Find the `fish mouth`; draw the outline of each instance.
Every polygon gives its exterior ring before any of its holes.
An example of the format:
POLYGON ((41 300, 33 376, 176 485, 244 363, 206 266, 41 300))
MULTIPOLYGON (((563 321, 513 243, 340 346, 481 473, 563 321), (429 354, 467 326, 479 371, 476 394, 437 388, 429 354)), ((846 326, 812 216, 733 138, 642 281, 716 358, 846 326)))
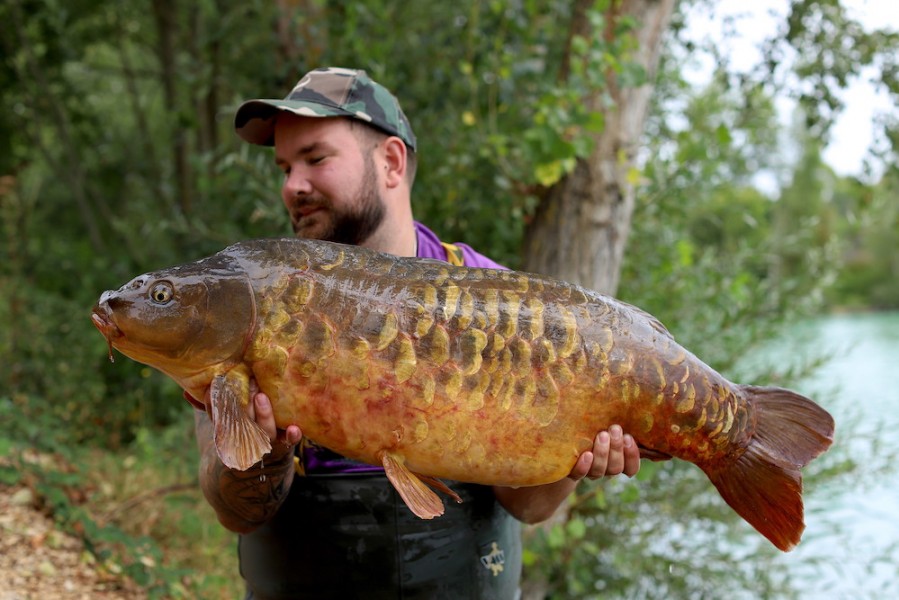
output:
POLYGON ((108 306, 101 302, 94 306, 91 316, 92 323, 97 328, 107 341, 108 347, 108 354, 110 362, 114 362, 113 351, 113 340, 123 337, 123 333, 113 321, 108 306))
POLYGON ((108 339, 121 337, 122 333, 112 320, 107 308, 99 304, 92 309, 91 319, 96 328, 108 339))

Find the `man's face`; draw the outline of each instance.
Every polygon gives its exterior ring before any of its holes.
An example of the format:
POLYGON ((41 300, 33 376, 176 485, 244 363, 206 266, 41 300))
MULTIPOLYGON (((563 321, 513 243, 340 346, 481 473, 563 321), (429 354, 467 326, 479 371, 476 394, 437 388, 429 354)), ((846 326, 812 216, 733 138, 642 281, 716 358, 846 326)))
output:
POLYGON ((282 198, 297 236, 356 245, 365 242, 382 223, 386 209, 379 192, 379 184, 371 149, 360 147, 360 137, 355 136, 347 119, 301 117, 282 112, 277 118, 275 130, 275 161, 284 174, 282 186, 282 198))

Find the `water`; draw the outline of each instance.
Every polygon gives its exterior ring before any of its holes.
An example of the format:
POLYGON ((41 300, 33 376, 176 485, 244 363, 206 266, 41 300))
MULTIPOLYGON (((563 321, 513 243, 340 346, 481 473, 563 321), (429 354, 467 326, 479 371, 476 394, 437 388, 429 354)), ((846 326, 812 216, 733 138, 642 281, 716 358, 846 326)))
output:
POLYGON ((830 355, 823 365, 793 387, 817 400, 833 414, 837 427, 834 446, 826 455, 811 465, 810 469, 835 467, 846 457, 860 465, 855 470, 823 481, 809 480, 805 495, 807 528, 802 543, 792 552, 778 557, 777 561, 787 568, 803 599, 834 598, 899 598, 899 313, 874 314, 829 316, 806 324, 796 332, 802 348, 794 353, 787 342, 768 355, 783 364, 798 363, 809 349, 830 355))

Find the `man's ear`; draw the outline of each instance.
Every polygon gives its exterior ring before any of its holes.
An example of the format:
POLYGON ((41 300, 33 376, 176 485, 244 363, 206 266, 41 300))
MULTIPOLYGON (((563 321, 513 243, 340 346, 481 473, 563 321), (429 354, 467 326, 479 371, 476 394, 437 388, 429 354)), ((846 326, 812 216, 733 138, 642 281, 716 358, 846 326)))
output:
POLYGON ((388 188, 394 188, 401 184, 405 179, 407 164, 407 149, 405 143, 399 138, 395 136, 390 136, 384 141, 383 148, 384 155, 385 181, 388 188))

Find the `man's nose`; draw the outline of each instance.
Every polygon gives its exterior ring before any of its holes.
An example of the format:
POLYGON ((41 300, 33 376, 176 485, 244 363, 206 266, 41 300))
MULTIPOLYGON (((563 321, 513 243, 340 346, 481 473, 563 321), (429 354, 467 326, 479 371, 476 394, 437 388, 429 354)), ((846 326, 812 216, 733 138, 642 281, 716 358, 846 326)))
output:
POLYGON ((307 173, 301 168, 293 168, 285 178, 283 187, 288 197, 300 196, 309 194, 312 190, 312 186, 307 173))

